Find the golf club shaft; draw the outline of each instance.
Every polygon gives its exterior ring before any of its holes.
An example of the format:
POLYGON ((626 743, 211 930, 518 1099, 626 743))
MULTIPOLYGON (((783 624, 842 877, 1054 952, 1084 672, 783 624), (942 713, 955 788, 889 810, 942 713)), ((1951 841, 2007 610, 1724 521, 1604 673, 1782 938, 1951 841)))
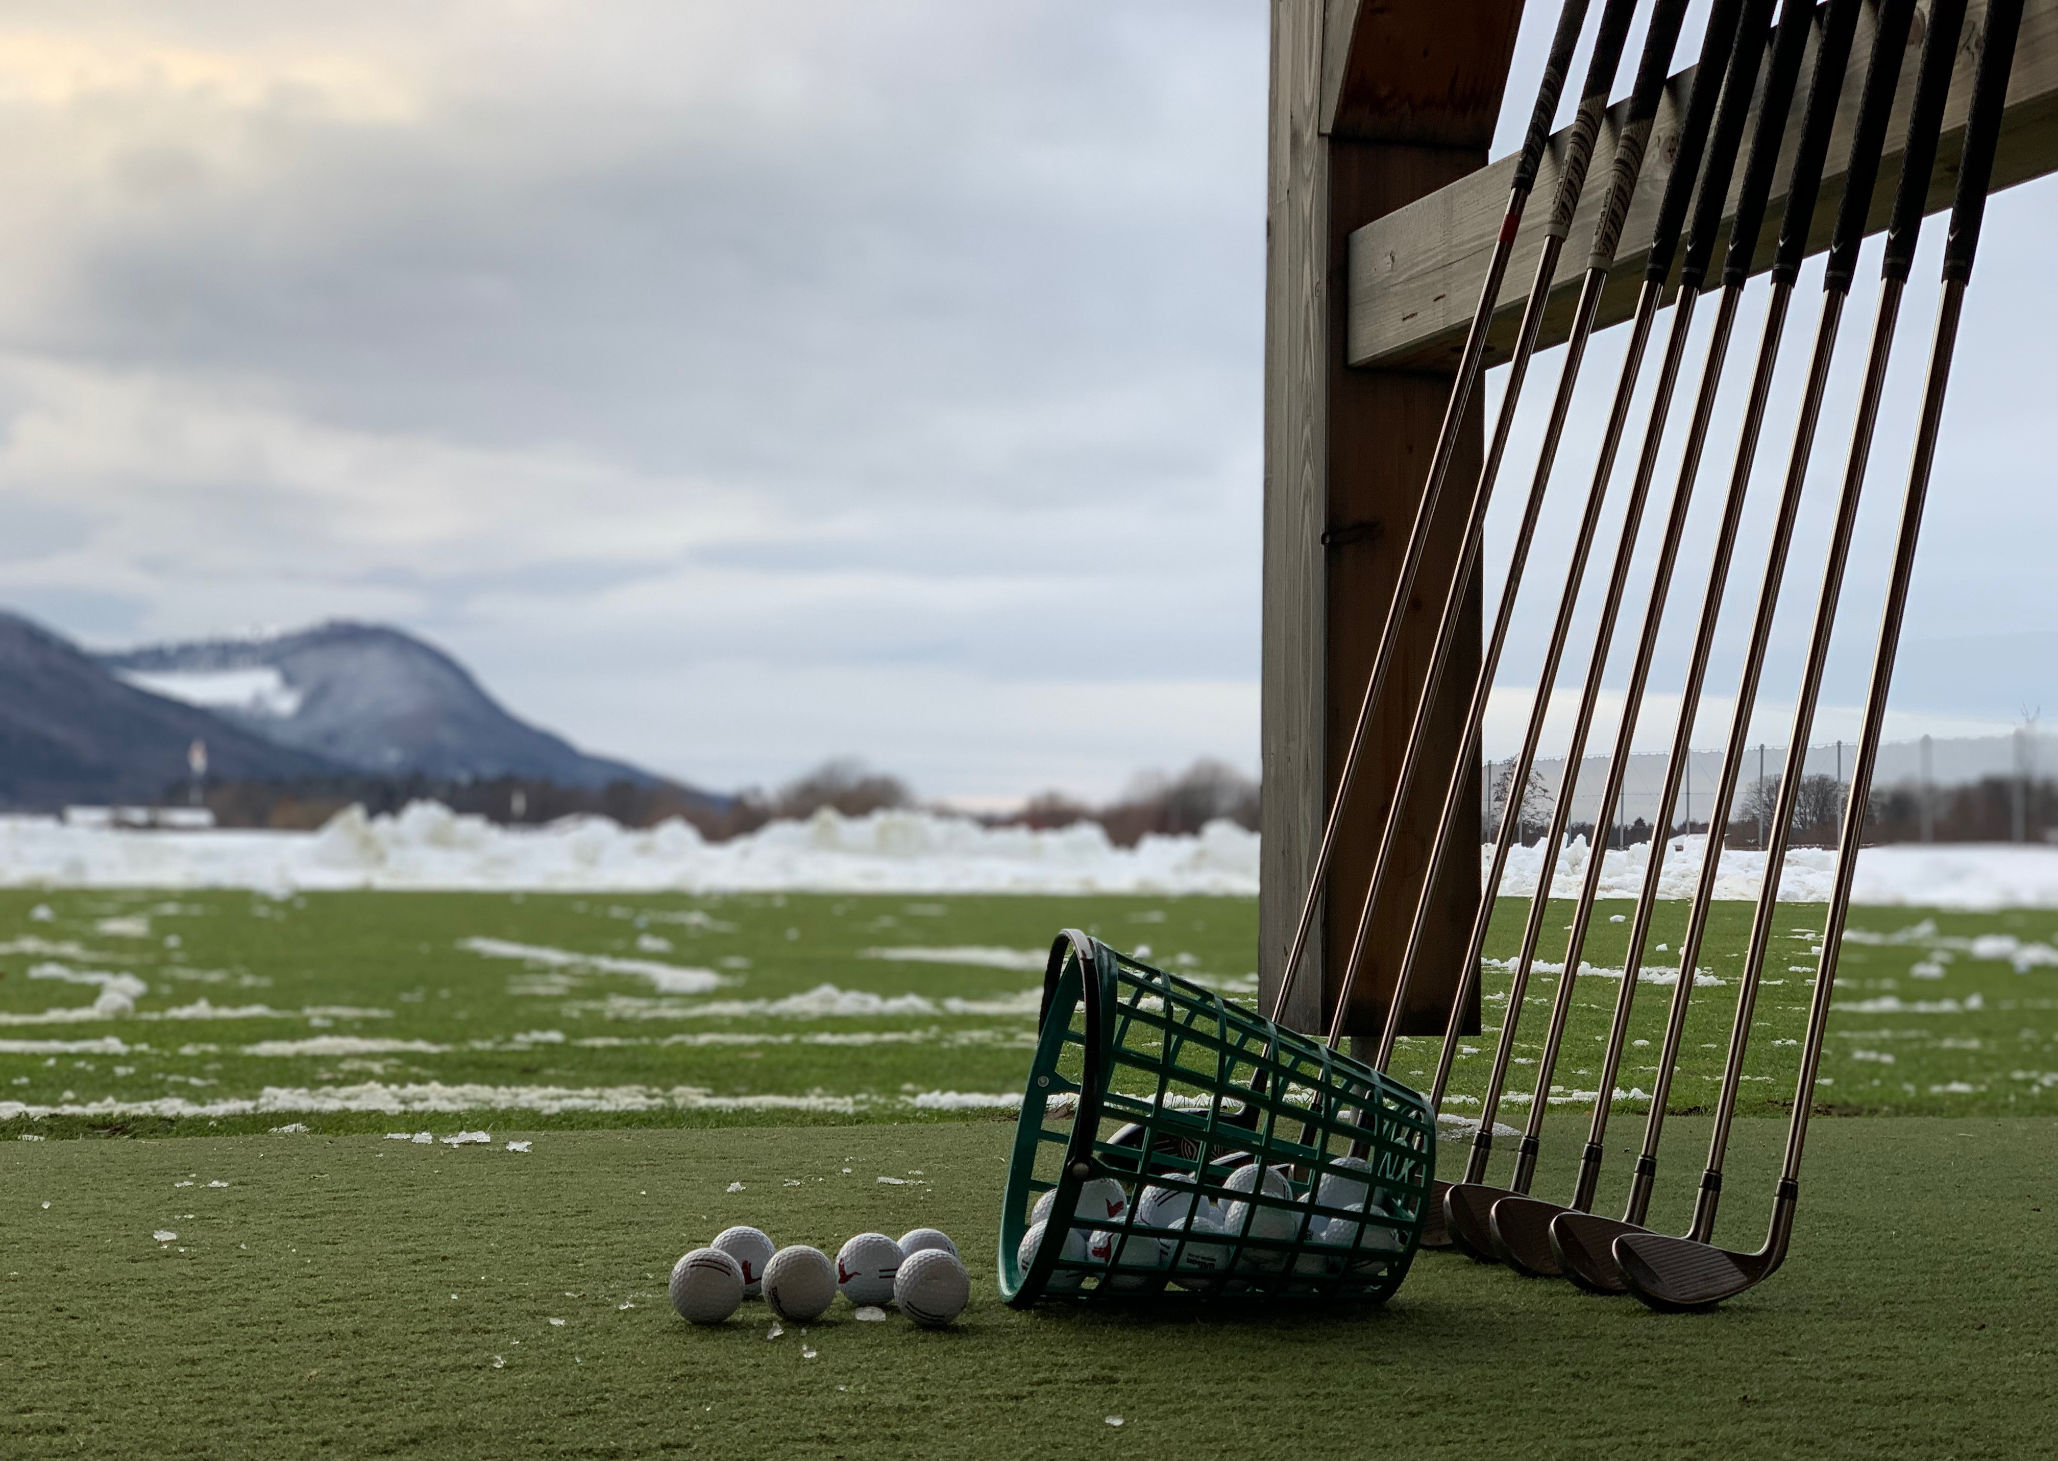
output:
MULTIPOLYGON (((1712 1233, 1720 1197, 1723 1161, 1733 1121, 1761 975, 1773 934, 1779 888, 1810 737, 1862 492, 1881 382, 1868 377, 1863 442, 1855 440, 1846 471, 1809 642, 1808 655, 1796 701, 1786 766, 1767 836, 1763 876, 1739 984, 1736 1012, 1709 1142, 1709 1154, 1687 1237, 1706 1243, 1712 1233)), ((1883 264, 1882 315, 1891 297, 1895 313, 1921 227, 1921 213, 1964 11, 1964 0, 1937 0, 1932 9, 1903 176, 1883 264), (1918 147, 1917 127, 1927 139, 1927 149, 1918 147)), ((1709 829, 1703 879, 1694 910, 1703 931, 1714 882, 1708 871, 1719 859, 1723 830, 1719 814, 1709 829)), ((1681 978, 1692 978, 1692 954, 1682 951, 1681 978)), ((1736 772, 1726 768, 1725 780, 1733 791, 1736 772)), ((1740 702, 1738 716, 1750 714, 1740 702)))
MULTIPOLYGON (((1911 30, 1915 0, 1889 0, 1882 6, 1824 279, 1823 316, 1770 546, 1722 767, 1732 786, 1740 761, 1810 461, 1833 344, 1868 225, 1879 165, 1911 30)), ((1657 1061, 1645 1131, 1623 1220, 1640 1225, 1648 1212, 1660 1140, 1692 990, 1691 975, 1676 982, 1657 1061)), ((1727 557, 1720 551, 1710 572, 1659 803, 1668 810, 1678 796, 1726 586, 1727 557)), ((1663 826, 1655 829, 1625 951, 1625 984, 1619 992, 1609 1045, 1617 1061, 1605 1073, 1602 1088, 1611 1092, 1628 1027, 1629 1004, 1647 946, 1669 837, 1663 826)), ((1582 1156, 1572 1206, 1590 1208, 1597 1184, 1608 1105, 1599 1102, 1582 1156)), ((1680 963, 1694 968, 1719 865, 1712 855, 1704 858, 1680 963)), ((1893 305, 1885 303, 1868 358, 1866 381, 1875 403, 1894 329, 1893 305)), ((1786 229, 1775 274, 1796 275, 1805 250, 1806 227, 1786 229)), ((1718 786, 1717 801, 1725 814, 1729 796, 1718 786)))
MULTIPOLYGON (((1329 1029, 1329 1044, 1336 1047, 1353 1000, 1373 915, 1403 828, 1399 810, 1407 800, 1423 758, 1432 742, 1428 727, 1435 714, 1443 676, 1463 622, 1467 590, 1475 574, 1490 501, 1513 418, 1517 390, 1511 382, 1497 422, 1492 452, 1477 482, 1455 571, 1442 605, 1437 634, 1390 801, 1393 811, 1383 825, 1329 1029)), ((1638 182, 1652 124, 1686 7, 1685 0, 1658 0, 1632 92, 1631 107, 1617 140, 1606 202, 1597 223, 1558 394, 1566 400, 1610 272, 1623 223, 1638 182)), ((1524 366, 1533 347, 1545 292, 1533 291, 1524 322, 1524 366)), ((1397 990, 1384 1029, 1392 1029, 1406 991, 1397 990)), ((1520 577, 1519 567, 1511 572, 1508 599, 1520 577)), ((1460 751, 1455 764, 1469 765, 1469 748, 1460 751)), ((1390 1051, 1382 1031, 1381 1051, 1390 1051)), ((1384 1053, 1374 1058, 1383 1070, 1384 1053)), ((1526 560, 1526 540, 1518 557, 1526 560)))
MULTIPOLYGON (((1814 14, 1810 0, 1784 0, 1772 48, 1772 61, 1733 226, 1731 253, 1685 449, 1677 493, 1691 493, 1719 392, 1722 366, 1762 219, 1780 139, 1814 14)), ((1463 966, 1473 968, 1481 957, 1501 874, 1520 831, 1520 801, 1533 765, 1582 577, 1596 501, 1591 501, 1559 605, 1520 754, 1507 775, 1508 792, 1490 874, 1476 912, 1463 966)), ((1556 847, 1570 805, 1561 796, 1541 850, 1541 862, 1522 950, 1511 976, 1506 1013, 1482 1102, 1482 1117, 1468 1158, 1465 1182, 1480 1183, 1488 1158, 1542 920, 1547 911, 1556 847)), ((1651 475, 1641 470, 1631 493, 1625 533, 1602 622, 1603 633, 1611 631, 1651 475)), ((1706 227, 1697 218, 1695 231, 1709 252, 1722 200, 1703 185, 1706 227)), ((1588 721, 1605 655, 1605 643, 1587 678, 1585 717, 1588 721)), ((1576 776, 1576 747, 1567 767, 1576 776)), ((1644 461, 1655 465, 1654 453, 1647 449, 1644 461)), ((1606 483, 1597 477, 1596 499, 1606 483)), ((1561 981, 1559 1005, 1568 987, 1561 981)))
MULTIPOLYGON (((1719 80, 1705 72, 1698 78, 1673 178, 1669 181, 1627 356, 1603 444, 1601 471, 1610 473, 1653 317, 1662 297, 1678 238, 1676 227, 1695 191, 1694 142, 1705 138, 1708 162, 1698 175, 1699 203, 1682 273, 1671 338, 1657 385, 1652 421, 1661 424, 1669 410, 1698 292, 1713 247, 1712 229, 1719 219, 1764 49, 1762 38, 1773 0, 1747 0, 1741 15, 1717 6, 1704 39, 1703 66, 1727 52, 1719 80), (1668 236, 1663 226, 1669 218, 1676 228, 1668 236), (1723 27, 1734 25, 1725 48, 1723 27)), ((1417 896, 1397 982, 1397 994, 1382 1040, 1383 1058, 1390 1059, 1403 999, 1421 955, 1427 923, 1431 870, 1441 866, 1467 818, 1464 814, 1469 773, 1514 599, 1504 592, 1494 639, 1483 661, 1471 699, 1464 747, 1448 783, 1433 846, 1417 896)), ((1479 975, 1476 958, 1460 961, 1430 1099, 1439 1108, 1448 1085, 1457 1039, 1479 975)), ((1515 569, 1522 563, 1542 500, 1541 479, 1534 485, 1516 550, 1515 569)), ((1647 432, 1646 452, 1655 450, 1647 432)))
MULTIPOLYGON (((1859 16, 1859 0, 1834 0, 1826 14, 1774 266, 1774 293, 1743 430, 1715 542, 1708 587, 1697 626, 1692 662, 1660 806, 1669 808, 1676 793, 1745 503, 1788 300, 1812 225, 1823 167, 1859 16)), ((1526 1193, 1532 1178, 1550 1076, 1561 1047, 1571 984, 1579 968, 1605 866, 1605 835, 1623 791, 1633 739, 1691 503, 1690 492, 1676 493, 1664 532, 1581 886, 1568 935, 1560 991, 1513 1186, 1526 1193)), ((1587 1143, 1583 1150, 1572 1205, 1584 1211, 1591 1203, 1603 1149, 1601 1143, 1626 1042, 1651 904, 1648 895, 1640 901, 1603 1056, 1587 1143)), ((1828 290, 1803 398, 1802 419, 1788 475, 1787 504, 1798 499, 1841 316, 1841 291, 1828 290)), ((1896 37, 1891 21, 1875 32, 1874 42, 1888 44, 1896 78, 1912 0, 1888 0, 1900 9, 1901 29, 1896 37)), ((1860 112, 1870 105, 1883 124, 1893 93, 1868 74, 1868 90, 1860 112)), ((1653 835, 1653 859, 1661 857, 1666 836, 1653 835)), ((1570 766, 1577 762, 1581 741, 1571 756, 1564 799, 1571 795, 1570 766)), ((1655 893, 1654 879, 1646 878, 1645 895, 1655 893)), ((1790 532, 1790 515, 1783 518, 1781 532, 1790 532)))
MULTIPOLYGON (((1272 1011, 1274 1021, 1282 1016, 1312 929, 1342 816, 1357 775, 1367 729, 1397 645, 1414 584, 1435 523, 1435 511, 1484 362, 1490 328, 1508 266, 1588 8, 1589 0, 1565 0, 1547 59, 1501 225, 1466 340, 1382 630, 1381 637, 1324 824, 1272 1011)), ((1598 84, 1603 108, 1633 9, 1633 0, 1607 0, 1590 70, 1606 75, 1598 84)), ((1573 173, 1580 179, 1570 185, 1575 206, 1586 168, 1586 155, 1577 145, 1582 134, 1589 150, 1593 132, 1578 133, 1576 121, 1573 146, 1569 146, 1559 192, 1573 173)), ((1590 110, 1583 98, 1580 115, 1583 120, 1590 110)))
POLYGON ((1969 287, 2023 10, 2022 0, 1993 0, 1988 7, 1943 271, 1944 285, 1914 451, 1847 805, 1840 830, 1837 859, 1780 1179, 1765 1251, 1776 1260, 1783 1257, 1798 1191, 1798 1179, 1857 860, 1912 577, 1965 291, 1969 287))

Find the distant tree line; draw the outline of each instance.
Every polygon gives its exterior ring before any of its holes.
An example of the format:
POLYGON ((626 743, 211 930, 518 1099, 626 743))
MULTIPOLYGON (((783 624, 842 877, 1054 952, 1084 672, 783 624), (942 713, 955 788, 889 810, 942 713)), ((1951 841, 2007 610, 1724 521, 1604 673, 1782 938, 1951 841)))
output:
MULTIPOLYGON (((826 807, 851 817, 921 805, 906 781, 851 758, 835 758, 769 792, 754 789, 724 798, 674 784, 621 781, 595 789, 513 777, 458 782, 423 778, 340 777, 278 782, 209 782, 201 799, 222 827, 312 829, 354 803, 375 815, 396 812, 411 801, 428 800, 505 825, 542 824, 577 815, 604 816, 626 827, 648 827, 671 818, 684 819, 713 842, 748 833, 777 820, 804 820, 826 807)), ((1032 797, 1015 811, 979 817, 988 825, 1054 829, 1091 821, 1101 826, 1115 845, 1132 846, 1145 835, 1191 835, 1218 818, 1257 831, 1261 800, 1259 782, 1224 762, 1203 758, 1176 775, 1143 774, 1115 799, 1099 804, 1052 790, 1032 797)), ((1927 835, 1937 842, 2048 841, 2058 836, 2058 781, 1994 776, 1972 783, 1928 791, 1927 835)), ((1809 775, 1798 789, 1790 845, 1834 846, 1848 789, 1830 775, 1809 775)), ((1875 789, 1867 812, 1866 842, 1911 842, 1925 837, 1924 791, 1913 783, 1875 789)), ((1733 848, 1757 848, 1776 808, 1780 780, 1774 776, 1741 786, 1725 841, 1733 848)), ((1532 771, 1521 801, 1519 837, 1531 843, 1548 830, 1552 790, 1532 771)), ((1507 769, 1493 783, 1481 839, 1496 836, 1509 792, 1507 769)), ((1653 829, 1640 818, 1607 828, 1608 846, 1635 846, 1648 841, 1653 829)), ((1586 820, 1568 825, 1568 838, 1593 840, 1596 826, 1586 820)), ((1707 831, 1706 821, 1668 827, 1669 835, 1707 831)), ((188 787, 167 788, 167 804, 186 802, 188 787)))
MULTIPOLYGON (((769 792, 753 789, 726 798, 668 783, 617 782, 600 788, 567 787, 548 781, 514 777, 461 781, 424 778, 336 777, 281 781, 215 781, 201 787, 201 800, 222 827, 298 830, 314 829, 354 803, 373 815, 392 814, 413 801, 429 800, 504 825, 542 824, 577 815, 604 816, 626 827, 645 828, 671 818, 684 819, 711 841, 727 840, 780 820, 805 820, 826 807, 849 817, 920 805, 906 781, 851 758, 835 758, 769 792)), ((1132 845, 1145 834, 1188 834, 1221 817, 1253 830, 1258 826, 1259 785, 1223 762, 1203 759, 1176 776, 1151 774, 1138 778, 1121 797, 1100 806, 1050 791, 1033 798, 1015 813, 982 817, 987 824, 1051 828, 1096 821, 1117 845, 1132 845)), ((166 789, 166 803, 186 802, 190 789, 184 785, 166 789)))
POLYGON ((995 825, 1019 825, 1052 830, 1088 821, 1100 824, 1115 845, 1132 846, 1146 835, 1191 835, 1214 820, 1226 820, 1253 831, 1259 828, 1260 784, 1223 761, 1203 758, 1173 777, 1151 772, 1137 778, 1119 798, 1098 806, 1055 791, 1034 796, 1016 813, 983 819, 995 825))

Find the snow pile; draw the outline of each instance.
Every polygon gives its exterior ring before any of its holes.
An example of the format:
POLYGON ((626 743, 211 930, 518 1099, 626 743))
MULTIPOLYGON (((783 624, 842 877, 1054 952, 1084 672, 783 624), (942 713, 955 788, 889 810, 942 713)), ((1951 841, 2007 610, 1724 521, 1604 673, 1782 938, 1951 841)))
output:
MULTIPOLYGON (((1254 895, 1258 884, 1259 838, 1227 821, 1214 822, 1195 837, 1146 837, 1134 848, 1116 848, 1095 823, 1048 831, 996 827, 926 812, 900 810, 847 819, 827 809, 805 822, 780 822, 725 843, 709 843, 683 821, 632 831, 600 818, 573 818, 543 827, 506 828, 429 803, 416 803, 390 818, 347 809, 315 833, 256 831, 142 831, 67 825, 50 818, 0 816, 0 886, 245 888, 281 894, 299 889, 548 890, 599 892, 826 892, 1254 895)), ((1856 870, 1857 902, 1971 909, 2058 906, 2058 847, 1897 845, 1866 850, 1856 870)), ((1789 853, 1782 877, 1782 898, 1821 902, 1830 890, 1835 858, 1827 850, 1804 848, 1789 853)), ((1705 838, 1674 839, 1665 857, 1661 896, 1688 899, 1698 878, 1705 838)), ((1715 888, 1718 899, 1754 899, 1763 876, 1762 853, 1725 850, 1715 888)), ((1604 853, 1602 897, 1634 898, 1645 874, 1648 848, 1604 853)), ((1589 853, 1578 841, 1560 854, 1551 886, 1554 897, 1576 897, 1589 853)), ((1515 849, 1500 891, 1526 897, 1536 886, 1541 849, 1515 849)))
POLYGON ((235 887, 271 891, 354 888, 392 889, 741 892, 798 891, 1253 894, 1258 879, 1258 838, 1229 822, 1215 822, 1194 837, 1146 837, 1136 848, 1116 848, 1096 823, 1050 831, 987 827, 964 819, 900 810, 847 819, 827 809, 805 822, 780 822, 727 842, 709 843, 683 821, 633 831, 601 818, 572 818, 540 828, 504 828, 432 803, 415 803, 391 818, 348 809, 315 833, 257 831, 147 832, 68 826, 50 818, 0 817, 0 886, 137 887, 235 887))
MULTIPOLYGON (((1867 905, 1905 905, 1975 910, 2009 907, 2058 907, 2058 846, 1897 844, 1864 849, 1859 857, 1854 882, 1854 902, 1867 905)), ((1837 860, 1831 850, 1796 847, 1788 852, 1781 872, 1780 897, 1788 901, 1823 902, 1829 898, 1837 860)), ((1670 841, 1661 871, 1660 896, 1669 899, 1691 899, 1700 876, 1707 838, 1697 835, 1670 841)), ((1765 855, 1757 851, 1724 849, 1713 894, 1720 900, 1755 900, 1764 878, 1765 855)), ((1603 852, 1600 897, 1635 899, 1646 874, 1650 850, 1648 845, 1603 852)), ((1540 844, 1513 850, 1500 888, 1503 895, 1528 897, 1535 889, 1543 858, 1540 844)), ((1561 851, 1552 877, 1551 896, 1576 899, 1587 870, 1588 847, 1582 838, 1561 851)), ((1490 865, 1492 848, 1482 846, 1482 869, 1490 865)))

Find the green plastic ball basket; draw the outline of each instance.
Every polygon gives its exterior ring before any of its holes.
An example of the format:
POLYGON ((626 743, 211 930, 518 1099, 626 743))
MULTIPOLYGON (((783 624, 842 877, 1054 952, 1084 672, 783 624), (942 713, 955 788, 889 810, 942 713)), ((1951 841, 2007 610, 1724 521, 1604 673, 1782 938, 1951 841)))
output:
POLYGON ((1003 1298, 1019 1308, 1047 1299, 1384 1301, 1410 1269, 1430 1200, 1435 1150, 1434 1116, 1422 1095, 1323 1043, 1286 1029, 1207 988, 1144 964, 1070 929, 1055 940, 1046 971, 1038 1045, 1018 1121, 1002 1213, 999 1272, 1003 1298))

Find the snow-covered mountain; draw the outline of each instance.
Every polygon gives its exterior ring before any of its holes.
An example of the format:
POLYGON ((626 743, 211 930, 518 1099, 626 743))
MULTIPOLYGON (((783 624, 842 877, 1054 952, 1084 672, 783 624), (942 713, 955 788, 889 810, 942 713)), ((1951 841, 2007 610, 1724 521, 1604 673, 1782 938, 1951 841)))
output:
POLYGON ((211 774, 217 778, 286 781, 341 774, 343 768, 322 756, 265 738, 193 705, 166 699, 120 681, 72 643, 25 618, 0 610, 0 807, 52 809, 71 803, 153 803, 176 794, 188 778, 188 749, 196 739, 206 742, 211 774))
POLYGON ((622 781, 648 786, 661 779, 629 764, 585 754, 560 737, 518 719, 496 702, 458 661, 422 640, 389 627, 333 621, 299 632, 240 639, 218 639, 142 647, 98 656, 100 663, 129 686, 203 709, 276 746, 303 752, 357 772, 383 777, 414 776, 446 780, 477 780, 511 776, 591 789, 622 781))

